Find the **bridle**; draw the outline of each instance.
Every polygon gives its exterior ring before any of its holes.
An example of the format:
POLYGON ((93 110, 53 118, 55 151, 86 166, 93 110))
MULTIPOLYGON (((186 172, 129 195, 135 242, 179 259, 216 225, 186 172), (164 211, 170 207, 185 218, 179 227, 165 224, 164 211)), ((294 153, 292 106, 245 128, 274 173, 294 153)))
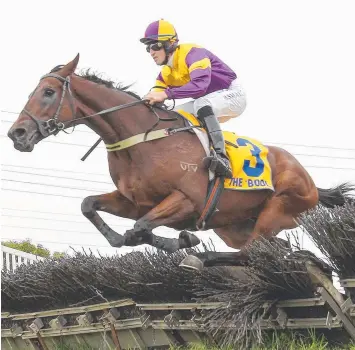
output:
MULTIPOLYGON (((56 135, 60 131, 65 131, 66 123, 61 122, 59 119, 59 115, 63 105, 65 95, 68 90, 69 101, 72 113, 73 119, 67 123, 72 123, 75 119, 74 98, 70 88, 70 76, 64 78, 56 73, 50 73, 43 76, 40 80, 43 80, 44 78, 53 77, 63 82, 63 87, 60 102, 56 111, 53 117, 48 120, 41 120, 25 109, 22 110, 36 123, 39 133, 45 138, 51 135, 56 135)), ((30 96, 34 94, 38 87, 37 86, 30 96)))
MULTIPOLYGON (((75 118, 74 98, 72 92, 70 88, 70 76, 64 78, 56 73, 50 73, 43 76, 40 80, 42 80, 45 78, 52 77, 57 79, 63 82, 63 87, 60 102, 56 111, 53 117, 48 120, 41 120, 25 109, 22 110, 37 124, 37 128, 41 135, 45 138, 51 135, 56 135, 59 131, 63 131, 67 133, 65 129, 67 126, 75 121, 76 122, 80 120, 87 119, 96 116, 101 115, 142 104, 146 105, 147 101, 145 100, 140 100, 125 104, 112 107, 90 115, 79 118, 75 118), (62 108, 65 95, 68 90, 69 101, 72 113, 72 119, 67 122, 63 122, 59 120, 59 115, 62 108)), ((153 129, 160 121, 168 121, 177 120, 177 117, 169 118, 160 118, 155 110, 153 106, 147 105, 151 110, 154 114, 157 119, 156 123, 147 131, 147 133, 153 129)), ((38 87, 37 86, 30 96, 34 94, 38 87)), ((175 100, 174 103, 175 106, 175 100)))

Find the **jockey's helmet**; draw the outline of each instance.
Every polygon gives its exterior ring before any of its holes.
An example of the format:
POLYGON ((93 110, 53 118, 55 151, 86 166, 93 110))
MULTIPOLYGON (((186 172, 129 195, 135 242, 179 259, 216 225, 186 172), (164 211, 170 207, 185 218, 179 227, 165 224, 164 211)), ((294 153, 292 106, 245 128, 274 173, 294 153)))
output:
POLYGON ((141 42, 147 45, 158 42, 163 42, 165 47, 167 48, 171 46, 175 46, 178 41, 178 36, 174 27, 171 23, 163 19, 150 23, 146 29, 144 37, 140 39, 141 42))

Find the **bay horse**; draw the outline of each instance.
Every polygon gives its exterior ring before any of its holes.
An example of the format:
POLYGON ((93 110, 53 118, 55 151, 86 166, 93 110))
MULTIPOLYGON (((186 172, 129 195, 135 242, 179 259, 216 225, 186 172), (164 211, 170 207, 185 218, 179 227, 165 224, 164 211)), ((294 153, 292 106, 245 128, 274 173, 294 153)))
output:
MULTIPOLYGON (((204 208, 209 179, 208 172, 203 166, 204 150, 196 134, 183 130, 168 137, 138 143, 120 150, 108 152, 108 163, 110 175, 116 189, 110 193, 85 197, 81 206, 82 213, 104 236, 113 247, 132 246, 146 244, 171 252, 200 244, 199 238, 186 230, 193 230, 204 208), (134 227, 123 235, 118 234, 107 225, 99 215, 98 210, 117 216, 135 220, 134 227), (161 225, 181 231, 178 239, 158 237, 151 232, 161 225), (181 162, 197 165, 193 172, 181 168, 181 162)), ((171 111, 149 107, 136 95, 96 76, 75 74, 80 54, 64 66, 58 66, 49 73, 42 77, 17 119, 8 131, 8 137, 12 139, 14 148, 22 152, 31 152, 36 144, 48 136, 79 124, 84 124, 98 134, 106 145, 113 145, 150 130, 185 128, 186 124, 182 117, 171 111)), ((297 219, 300 214, 320 204, 330 208, 336 205, 344 205, 352 187, 345 183, 331 189, 318 189, 303 166, 289 153, 280 147, 266 146, 269 150, 268 159, 271 167, 274 190, 242 191, 224 190, 220 197, 217 210, 206 224, 205 230, 212 229, 228 246, 241 250, 232 254, 233 258, 245 259, 245 246, 262 237, 270 240, 282 230, 296 228, 298 224, 297 219)), ((220 259, 222 252, 216 252, 213 258, 220 259)))

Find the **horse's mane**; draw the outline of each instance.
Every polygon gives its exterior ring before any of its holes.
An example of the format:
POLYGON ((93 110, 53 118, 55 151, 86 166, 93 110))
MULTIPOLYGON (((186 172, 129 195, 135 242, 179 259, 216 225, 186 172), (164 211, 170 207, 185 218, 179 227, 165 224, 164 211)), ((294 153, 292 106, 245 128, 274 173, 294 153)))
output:
MULTIPOLYGON (((102 74, 97 73, 93 72, 89 67, 88 69, 80 71, 77 75, 87 80, 95 83, 104 85, 109 88, 112 89, 124 92, 140 100, 142 99, 139 95, 132 91, 128 90, 133 84, 127 85, 126 86, 121 83, 117 83, 111 80, 107 80, 102 78, 102 74)), ((58 65, 51 70, 51 73, 59 71, 63 66, 64 65, 58 65)))
MULTIPOLYGON (((101 74, 95 73, 89 68, 81 71, 79 73, 75 73, 76 75, 81 77, 87 80, 95 83, 104 85, 109 88, 119 91, 124 92, 140 100, 142 99, 138 94, 128 89, 134 84, 126 85, 121 83, 117 83, 111 80, 103 79, 101 74)), ((164 104, 158 104, 154 107, 163 110, 169 114, 173 113, 175 117, 177 116, 183 118, 178 114, 172 110, 168 110, 164 104)), ((50 73, 53 73, 58 71, 65 66, 63 65, 58 65, 51 70, 50 73)))

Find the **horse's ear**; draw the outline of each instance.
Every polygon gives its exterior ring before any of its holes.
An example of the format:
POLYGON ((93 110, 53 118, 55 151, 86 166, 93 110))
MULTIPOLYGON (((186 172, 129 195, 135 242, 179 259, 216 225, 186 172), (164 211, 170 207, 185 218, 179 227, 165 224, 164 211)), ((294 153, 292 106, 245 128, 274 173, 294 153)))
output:
POLYGON ((61 75, 64 77, 66 77, 74 73, 80 58, 79 52, 76 57, 70 62, 65 65, 60 71, 60 75, 61 75))

